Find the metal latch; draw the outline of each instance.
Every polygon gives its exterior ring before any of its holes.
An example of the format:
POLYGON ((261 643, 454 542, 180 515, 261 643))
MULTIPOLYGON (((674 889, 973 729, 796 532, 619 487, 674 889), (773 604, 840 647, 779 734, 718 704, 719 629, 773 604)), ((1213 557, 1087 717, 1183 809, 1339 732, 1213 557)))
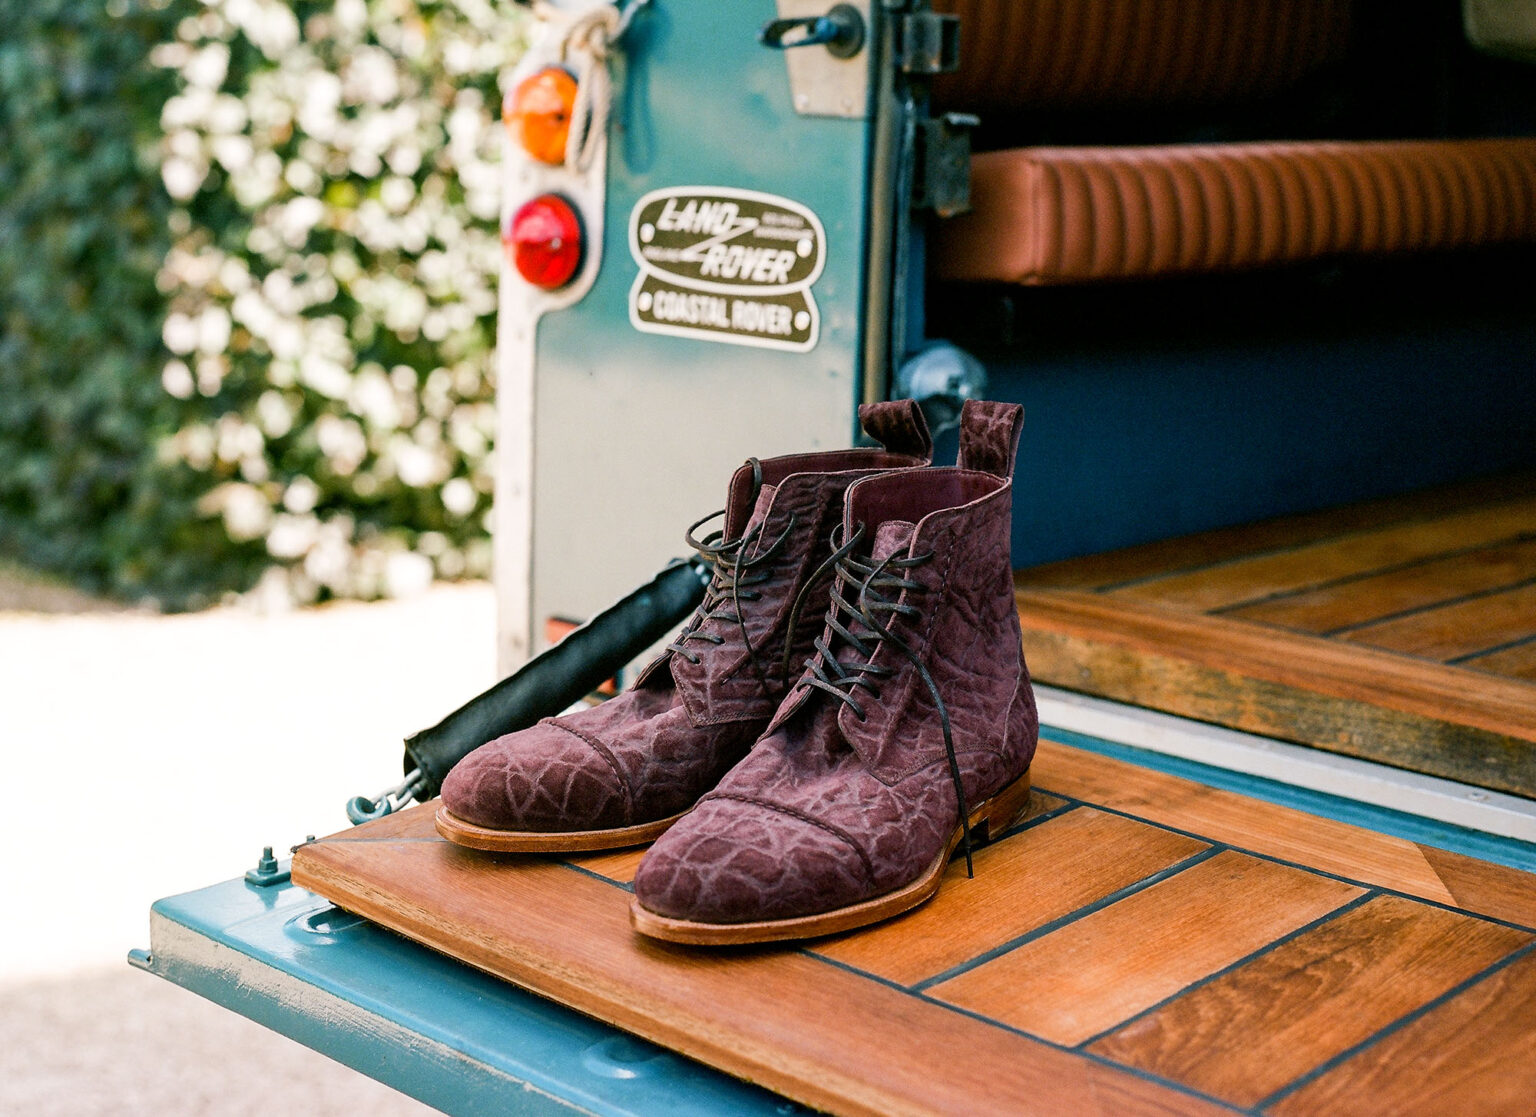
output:
POLYGON ((793 109, 802 116, 868 119, 871 112, 872 54, 884 54, 876 48, 885 36, 878 31, 878 14, 871 11, 871 0, 850 0, 829 5, 829 0, 775 0, 776 18, 761 26, 757 38, 764 47, 782 52, 788 76, 793 109))
POLYGON ((960 38, 960 25, 958 16, 918 10, 901 17, 898 23, 898 40, 896 46, 896 60, 902 72, 915 75, 931 75, 952 72, 959 68, 960 38))
POLYGON ((939 217, 952 217, 970 210, 971 131, 980 123, 977 117, 962 113, 946 113, 938 117, 919 120, 917 124, 912 204, 917 208, 931 208, 939 217))
POLYGON ((847 3, 839 3, 823 15, 795 18, 781 18, 770 21, 760 29, 758 37, 761 45, 782 50, 819 45, 823 45, 833 57, 844 59, 855 57, 864 45, 866 34, 864 17, 858 9, 847 3))

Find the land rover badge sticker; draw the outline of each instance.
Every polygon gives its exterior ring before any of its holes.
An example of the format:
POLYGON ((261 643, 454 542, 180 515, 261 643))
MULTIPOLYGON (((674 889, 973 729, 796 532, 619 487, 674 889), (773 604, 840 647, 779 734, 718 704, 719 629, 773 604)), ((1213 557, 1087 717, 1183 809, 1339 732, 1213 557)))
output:
POLYGON ((630 216, 629 245, 640 270, 629 296, 630 321, 639 331, 733 344, 803 352, 815 347, 819 336, 819 313, 810 288, 825 266, 825 232, 819 219, 807 208, 782 197, 750 191, 715 187, 677 187, 654 191, 641 198, 630 216))

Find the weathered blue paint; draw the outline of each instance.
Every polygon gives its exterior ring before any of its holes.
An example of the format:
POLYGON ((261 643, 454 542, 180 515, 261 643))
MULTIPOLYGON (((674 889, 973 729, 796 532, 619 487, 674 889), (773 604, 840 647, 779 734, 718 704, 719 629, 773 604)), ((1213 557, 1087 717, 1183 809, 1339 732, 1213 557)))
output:
POLYGON ((799 1106, 529 994, 333 908, 328 902, 290 883, 261 887, 234 880, 157 902, 152 909, 152 951, 131 959, 144 968, 435 1107, 454 1114, 536 1114, 551 1113, 716 1115, 801 1113, 799 1106))

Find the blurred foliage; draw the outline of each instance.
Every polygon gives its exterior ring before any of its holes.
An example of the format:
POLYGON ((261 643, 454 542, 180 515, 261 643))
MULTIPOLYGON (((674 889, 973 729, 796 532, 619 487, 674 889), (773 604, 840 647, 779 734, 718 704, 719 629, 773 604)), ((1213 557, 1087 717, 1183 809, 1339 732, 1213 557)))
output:
POLYGON ((177 407, 160 389, 162 299, 154 279, 171 244, 166 224, 171 205, 156 174, 159 113, 175 77, 149 64, 153 45, 173 33, 174 17, 167 8, 137 3, 111 10, 67 0, 0 0, 0 272, 0 549, 33 565, 61 572, 90 588, 134 595, 194 581, 209 528, 196 514, 196 479, 158 464, 154 445, 174 429, 177 407))
POLYGON ((0 547, 94 585, 184 608, 259 585, 264 594, 300 601, 404 592, 433 578, 487 573, 493 423, 492 380, 499 183, 498 80, 520 49, 519 13, 492 0, 337 0, 328 4, 266 0, 120 0, 106 12, 57 0, 0 2, 15 17, 0 48, 0 113, 8 137, 0 168, 0 282, 5 312, 0 402, 0 547))

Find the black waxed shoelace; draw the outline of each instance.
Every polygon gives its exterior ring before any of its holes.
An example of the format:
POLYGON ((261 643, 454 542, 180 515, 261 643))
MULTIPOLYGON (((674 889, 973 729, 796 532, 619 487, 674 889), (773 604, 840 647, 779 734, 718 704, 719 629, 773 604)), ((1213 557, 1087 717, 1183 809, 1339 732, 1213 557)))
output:
MULTIPOLYGON (((759 600, 762 594, 749 588, 770 581, 772 573, 768 565, 782 550, 797 521, 792 513, 783 532, 757 555, 747 560, 746 553, 763 532, 761 523, 747 530, 737 540, 725 541, 723 528, 700 540, 694 534, 703 524, 726 514, 724 509, 699 519, 685 531, 685 540, 711 568, 713 575, 704 600, 676 640, 667 645, 667 650, 681 655, 691 663, 698 664, 701 658, 685 645, 690 640, 700 640, 715 645, 724 644, 725 638, 719 634, 699 631, 711 619, 736 623, 753 669, 766 684, 767 678, 758 659, 742 611, 741 603, 759 600)), ((752 458, 753 476, 752 500, 754 504, 762 486, 761 465, 752 458)))
POLYGON ((886 641, 911 663, 928 689, 939 716, 950 776, 957 796, 968 877, 974 876, 968 806, 946 707, 936 683, 917 652, 894 632, 890 622, 880 623, 877 613, 891 618, 920 616, 920 608, 883 595, 884 591, 926 593, 929 588, 904 573, 931 560, 934 554, 866 561, 857 554, 865 529, 861 523, 847 541, 834 548, 830 561, 837 573, 826 618, 829 630, 864 659, 850 666, 839 661, 826 633, 815 640, 816 654, 806 663, 807 671, 794 686, 818 688, 847 705, 859 721, 866 721, 866 712, 853 693, 862 687, 877 702, 881 691, 871 679, 883 679, 895 674, 895 668, 873 664, 875 649, 869 638, 886 641), (845 594, 852 587, 858 587, 852 603, 845 594), (862 625, 866 632, 855 631, 854 622, 862 625))

